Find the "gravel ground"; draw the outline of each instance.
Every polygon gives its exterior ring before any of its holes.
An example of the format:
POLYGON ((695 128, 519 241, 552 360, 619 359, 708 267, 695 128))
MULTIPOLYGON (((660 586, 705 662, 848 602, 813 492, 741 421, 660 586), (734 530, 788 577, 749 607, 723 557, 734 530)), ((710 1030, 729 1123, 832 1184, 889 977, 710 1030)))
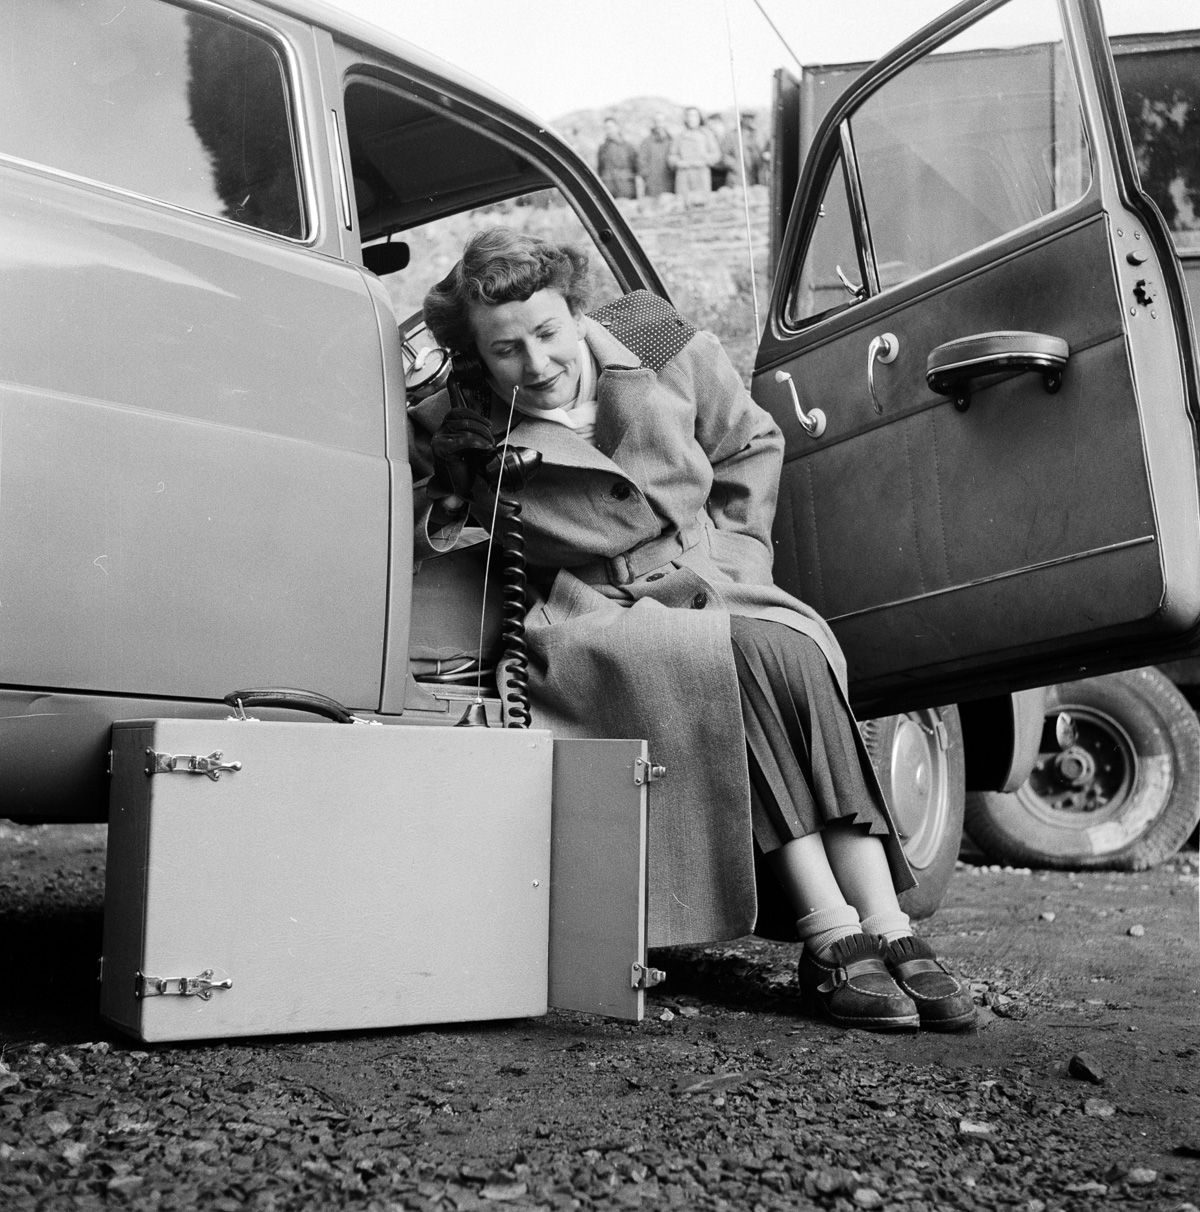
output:
POLYGON ((590 1209, 612 1208, 904 1210, 1015 1208, 1030 1211, 1130 1208, 1194 1212, 1200 1201, 1200 1081, 1197 1077, 1197 864, 1193 854, 1139 875, 1044 873, 962 868, 940 913, 922 929, 974 984, 982 1027, 965 1035, 884 1037, 839 1030, 796 1014, 790 993, 795 948, 755 940, 655 954, 670 980, 650 995, 646 1022, 636 1026, 562 1013, 503 1023, 149 1048, 108 1034, 94 1014, 103 881, 103 829, 0 827, 0 947, 7 979, 0 1012, 0 1202, 3 1209, 136 1208, 590 1209))

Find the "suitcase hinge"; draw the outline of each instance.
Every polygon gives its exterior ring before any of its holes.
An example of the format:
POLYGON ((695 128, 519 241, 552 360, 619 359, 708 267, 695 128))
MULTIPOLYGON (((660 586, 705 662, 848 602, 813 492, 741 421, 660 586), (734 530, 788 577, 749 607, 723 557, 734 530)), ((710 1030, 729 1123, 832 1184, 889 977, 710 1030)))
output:
POLYGON ((207 969, 194 977, 162 978, 147 976, 139 972, 135 979, 135 997, 140 999, 148 997, 173 995, 187 997, 196 996, 205 1001, 210 1000, 215 990, 227 990, 233 986, 230 977, 220 981, 214 980, 214 970, 207 969))
POLYGON ((638 989, 645 989, 653 987, 663 982, 666 978, 665 971, 634 962, 631 968, 631 988, 638 989))
POLYGON ((215 751, 207 756, 188 754, 173 755, 148 749, 145 750, 147 761, 146 774, 150 776, 161 773, 179 772, 205 775, 215 782, 223 771, 239 771, 243 767, 240 761, 224 763, 222 751, 215 751))
POLYGON ((634 774, 633 781, 635 786, 641 786, 647 783, 660 780, 666 776, 666 766, 640 757, 634 760, 634 774))

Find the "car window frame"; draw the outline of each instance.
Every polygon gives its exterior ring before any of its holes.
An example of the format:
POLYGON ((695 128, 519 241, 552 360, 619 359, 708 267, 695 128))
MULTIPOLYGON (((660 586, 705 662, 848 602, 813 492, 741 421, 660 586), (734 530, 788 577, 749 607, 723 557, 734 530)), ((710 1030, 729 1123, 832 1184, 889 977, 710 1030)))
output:
MULTIPOLYGON (((827 112, 815 131, 803 169, 780 251, 781 282, 773 292, 770 318, 776 339, 787 340, 811 331, 814 327, 852 309, 868 309, 877 298, 903 299, 970 267, 973 262, 986 262, 1003 255, 1008 244, 1023 245, 1031 232, 1043 227, 1053 231, 1068 226, 1096 207, 1102 189, 1095 170, 1082 194, 1068 203, 923 270, 897 284, 881 287, 867 209, 853 141, 852 118, 867 102, 896 77, 1011 0, 962 0, 952 9, 918 31, 857 78, 827 112), (792 304, 817 221, 817 206, 807 204, 816 196, 815 183, 828 180, 830 160, 841 154, 848 185, 848 197, 865 295, 842 306, 803 317, 794 314, 792 304)), ((1064 61, 1081 114, 1080 132, 1096 162, 1077 70, 1067 39, 1065 14, 1059 4, 1064 61)))

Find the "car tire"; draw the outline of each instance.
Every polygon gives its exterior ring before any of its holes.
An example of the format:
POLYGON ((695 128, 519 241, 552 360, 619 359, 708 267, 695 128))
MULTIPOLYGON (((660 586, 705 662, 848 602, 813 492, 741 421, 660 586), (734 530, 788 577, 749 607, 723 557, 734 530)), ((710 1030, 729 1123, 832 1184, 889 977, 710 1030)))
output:
POLYGON ((1144 870, 1175 854, 1200 822, 1200 720, 1181 692, 1159 670, 1148 667, 1048 687, 1041 751, 1029 780, 1012 794, 974 793, 967 799, 966 830, 983 854, 993 862, 1056 869, 1144 870), (1067 717, 1070 736, 1058 726, 1061 715, 1067 717))
POLYGON ((965 761, 962 730, 956 706, 923 709, 862 722, 862 732, 877 775, 900 832, 903 848, 919 884, 900 894, 900 904, 912 918, 927 918, 939 907, 955 869, 963 831, 965 791, 965 761))

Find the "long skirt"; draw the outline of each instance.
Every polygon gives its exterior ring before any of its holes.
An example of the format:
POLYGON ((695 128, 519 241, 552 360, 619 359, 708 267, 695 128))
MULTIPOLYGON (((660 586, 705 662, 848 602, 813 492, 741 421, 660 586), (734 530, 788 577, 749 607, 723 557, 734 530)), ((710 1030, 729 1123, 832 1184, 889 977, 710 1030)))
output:
POLYGON ((824 655, 812 640, 777 622, 733 616, 730 623, 749 761, 752 827, 758 858, 759 932, 772 937, 793 937, 791 911, 760 858, 793 839, 817 832, 832 821, 852 822, 883 838, 895 833, 856 724, 836 686, 824 655))

